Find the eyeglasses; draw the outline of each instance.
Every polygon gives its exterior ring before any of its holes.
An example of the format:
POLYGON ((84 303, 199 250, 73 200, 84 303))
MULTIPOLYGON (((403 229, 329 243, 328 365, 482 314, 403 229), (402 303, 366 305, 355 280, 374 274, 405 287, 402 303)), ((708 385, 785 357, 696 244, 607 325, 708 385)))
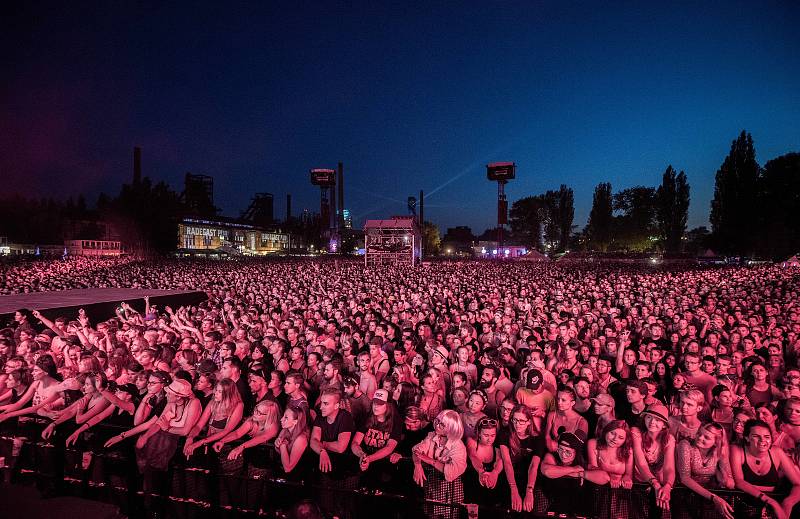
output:
POLYGON ((163 384, 165 382, 163 382, 159 380, 150 380, 146 383, 149 385, 163 384))
POLYGON ((444 425, 442 421, 438 418, 435 418, 433 422, 434 426, 435 427, 439 427, 444 425))
POLYGON ((512 418, 512 422, 516 425, 523 424, 528 424, 530 421, 526 418, 522 419, 516 418, 512 418))

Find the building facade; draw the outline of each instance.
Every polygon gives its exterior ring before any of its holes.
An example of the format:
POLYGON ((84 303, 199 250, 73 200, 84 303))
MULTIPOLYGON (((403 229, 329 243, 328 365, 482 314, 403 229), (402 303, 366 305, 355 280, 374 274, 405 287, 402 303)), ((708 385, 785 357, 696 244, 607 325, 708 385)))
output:
POLYGON ((223 219, 210 219, 184 218, 178 225, 178 251, 184 253, 204 253, 219 252, 231 255, 255 255, 288 254, 292 246, 290 234, 279 229, 267 229, 223 219))

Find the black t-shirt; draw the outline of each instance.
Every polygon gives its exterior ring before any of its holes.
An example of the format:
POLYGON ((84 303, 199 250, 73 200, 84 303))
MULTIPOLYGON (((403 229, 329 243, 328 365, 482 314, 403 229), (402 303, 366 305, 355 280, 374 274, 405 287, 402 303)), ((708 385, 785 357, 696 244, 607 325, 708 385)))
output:
MULTIPOLYGON (((371 427, 367 422, 358 430, 363 433, 364 437, 361 444, 362 450, 368 454, 372 454, 384 447, 390 439, 400 442, 402 434, 402 427, 399 420, 396 415, 392 424, 384 423, 380 424, 376 423, 371 427)), ((366 422, 372 421, 368 417, 366 422)))
MULTIPOLYGON (((336 442, 339 438, 339 434, 348 432, 352 434, 355 430, 355 425, 352 416, 348 411, 340 409, 333 423, 329 423, 327 419, 320 414, 316 416, 313 426, 321 428, 321 441, 326 442, 336 442)), ((327 451, 331 460, 332 470, 327 474, 332 477, 340 477, 346 475, 353 467, 354 456, 349 452, 349 442, 347 447, 343 453, 336 453, 329 450, 327 451)))
POLYGON ((410 431, 403 427, 401 429, 401 437, 395 450, 395 452, 405 457, 411 457, 413 447, 421 442, 432 430, 432 426, 429 425, 416 431, 410 431))
MULTIPOLYGON (((526 476, 528 470, 532 459, 535 456, 542 458, 546 449, 543 436, 529 436, 520 442, 520 450, 516 453, 513 452, 510 445, 510 437, 511 433, 510 429, 506 428, 498 432, 497 445, 504 445, 508 447, 511 456, 511 460, 515 475, 519 478, 521 476, 526 476)), ((522 481, 516 481, 519 487, 522 481)))

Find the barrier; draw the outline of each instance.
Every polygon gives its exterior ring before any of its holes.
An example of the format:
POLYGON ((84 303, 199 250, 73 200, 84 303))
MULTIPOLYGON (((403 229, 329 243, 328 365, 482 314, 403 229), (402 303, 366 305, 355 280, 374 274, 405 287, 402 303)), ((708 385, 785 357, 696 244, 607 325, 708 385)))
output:
MULTIPOLYGON (((515 513, 504 504, 509 492, 506 486, 496 488, 497 503, 449 503, 423 499, 422 490, 413 483, 411 461, 405 458, 395 467, 397 472, 389 485, 383 488, 323 484, 316 469, 311 466, 301 478, 291 480, 272 470, 258 468, 252 463, 243 463, 231 473, 220 473, 211 468, 194 466, 177 453, 169 470, 152 491, 144 492, 135 462, 125 448, 94 453, 89 457, 81 450, 60 448, 29 435, 27 440, 7 435, 0 438, 0 469, 4 472, 2 480, 34 480, 40 488, 66 483, 62 489, 81 497, 114 504, 131 516, 142 510, 161 510, 165 516, 186 519, 227 516, 252 517, 283 517, 286 510, 299 500, 311 498, 319 501, 326 496, 341 518, 379 516, 383 519, 411 519, 429 517, 432 509, 436 511, 436 517, 460 518, 497 517, 596 517, 602 519, 632 518, 636 519, 683 518, 721 519, 713 505, 685 487, 677 486, 672 490, 671 511, 656 509, 651 487, 637 484, 630 490, 583 484, 575 480, 547 480, 540 475, 536 486, 533 512, 525 514, 515 513)), ((761 516, 760 511, 752 506, 752 498, 738 491, 714 490, 736 510, 736 517, 761 516)), ((252 449, 250 459, 273 461, 274 447, 267 445, 252 449)))

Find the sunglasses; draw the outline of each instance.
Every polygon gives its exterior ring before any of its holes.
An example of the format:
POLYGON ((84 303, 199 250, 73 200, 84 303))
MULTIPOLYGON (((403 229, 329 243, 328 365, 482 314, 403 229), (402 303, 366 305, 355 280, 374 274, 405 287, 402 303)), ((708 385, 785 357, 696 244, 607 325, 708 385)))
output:
POLYGON ((496 427, 498 426, 498 422, 496 419, 488 418, 483 418, 477 423, 478 428, 491 427, 496 427))

